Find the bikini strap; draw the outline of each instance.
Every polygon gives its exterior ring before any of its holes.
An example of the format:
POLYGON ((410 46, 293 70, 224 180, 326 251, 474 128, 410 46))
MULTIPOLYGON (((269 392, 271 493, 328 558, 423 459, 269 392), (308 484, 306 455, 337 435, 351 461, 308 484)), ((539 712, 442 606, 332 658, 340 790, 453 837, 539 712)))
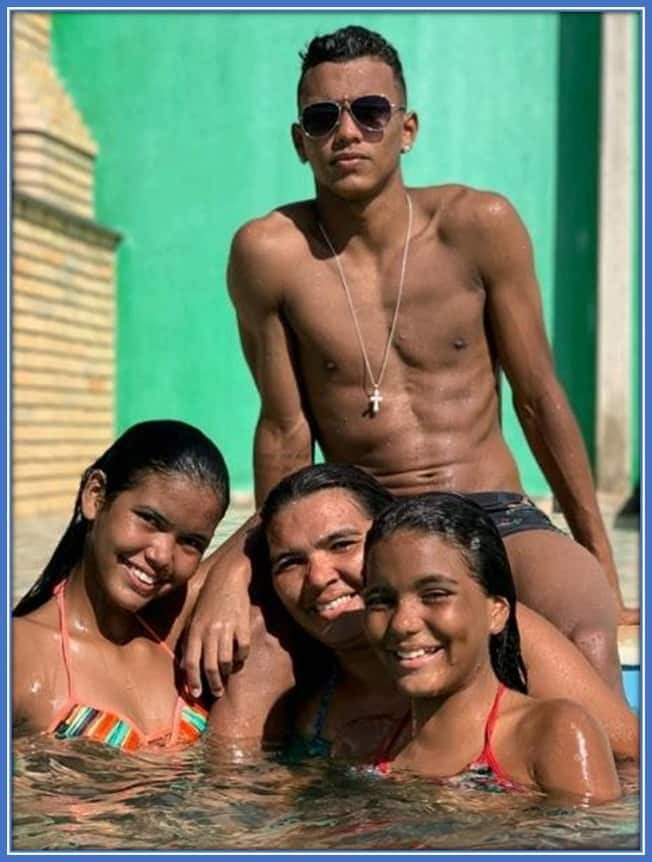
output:
POLYGON ((503 684, 499 683, 494 700, 486 721, 485 728, 485 742, 484 749, 480 758, 492 771, 495 777, 501 782, 511 783, 509 778, 498 762, 493 752, 491 741, 497 720, 501 701, 508 688, 503 684))
POLYGON ((65 610, 64 591, 67 578, 54 585, 53 594, 56 600, 59 618, 61 643, 62 649, 62 656, 68 684, 68 699, 74 701, 71 666, 71 657, 65 610))
POLYGON ((486 720, 484 738, 485 736, 485 750, 490 747, 491 739, 498 717, 500 703, 506 691, 506 685, 499 683, 494 699, 486 720))
POLYGON ((374 760, 374 766, 381 771, 385 771, 387 767, 389 755, 395 745, 408 724, 411 713, 409 709, 400 720, 390 735, 383 740, 381 742, 374 760))
POLYGON ((160 646, 174 659, 176 658, 174 652, 170 647, 160 636, 153 627, 148 624, 139 614, 135 614, 136 618, 141 625, 154 639, 156 643, 160 646))

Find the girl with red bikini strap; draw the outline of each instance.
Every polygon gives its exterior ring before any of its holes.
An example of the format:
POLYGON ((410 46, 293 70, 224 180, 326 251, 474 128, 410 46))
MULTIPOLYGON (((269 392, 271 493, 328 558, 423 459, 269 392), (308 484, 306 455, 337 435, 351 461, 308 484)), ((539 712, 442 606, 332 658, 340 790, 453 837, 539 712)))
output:
POLYGON ((618 798, 621 789, 605 731, 582 707, 566 700, 539 700, 529 697, 515 614, 515 590, 503 542, 491 520, 478 505, 458 494, 439 493, 393 502, 375 520, 367 536, 365 548, 365 626, 368 638, 397 685, 410 698, 410 713, 381 748, 374 764, 380 772, 399 769, 444 779, 479 770, 490 774, 499 785, 531 788, 565 799, 599 802, 618 798))

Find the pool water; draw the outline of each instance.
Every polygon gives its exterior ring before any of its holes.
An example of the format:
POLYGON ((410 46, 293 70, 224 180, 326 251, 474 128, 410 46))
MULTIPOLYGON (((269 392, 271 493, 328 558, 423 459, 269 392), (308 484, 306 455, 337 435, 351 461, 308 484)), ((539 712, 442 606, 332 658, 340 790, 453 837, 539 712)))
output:
POLYGON ((146 753, 129 756, 83 739, 61 744, 41 735, 15 739, 12 850, 157 850, 301 850, 428 849, 437 850, 574 849, 631 850, 639 848, 639 820, 638 765, 627 762, 619 766, 625 796, 620 801, 593 808, 562 808, 543 801, 539 795, 493 791, 480 785, 450 786, 419 778, 402 779, 382 777, 320 759, 289 767, 271 755, 220 762, 204 743, 175 753, 146 753))
POLYGON ((640 667, 633 665, 624 665, 622 670, 623 684, 626 697, 628 702, 632 708, 638 713, 640 712, 640 667))

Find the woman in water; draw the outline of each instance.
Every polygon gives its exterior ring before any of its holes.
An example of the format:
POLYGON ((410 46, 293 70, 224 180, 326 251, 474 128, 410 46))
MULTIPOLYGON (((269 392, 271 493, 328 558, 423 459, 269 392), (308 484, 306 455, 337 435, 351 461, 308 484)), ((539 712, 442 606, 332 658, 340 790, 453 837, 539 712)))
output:
POLYGON ((620 788, 607 735, 584 708, 566 699, 538 699, 528 696, 515 610, 515 589, 504 545, 492 521, 479 506, 457 494, 437 493, 394 503, 376 518, 367 536, 365 555, 365 628, 371 644, 399 690, 410 699, 410 708, 377 754, 376 767, 387 770, 390 765, 441 779, 470 772, 490 775, 498 784, 531 788, 558 795, 602 801, 618 798, 620 788))
MULTIPOLYGON (((395 499, 368 473, 347 465, 322 464, 307 467, 285 478, 270 493, 260 513, 266 538, 263 572, 255 571, 255 579, 270 578, 277 596, 301 629, 326 648, 327 666, 321 686, 307 694, 299 690, 299 706, 294 723, 306 751, 366 760, 376 754, 377 746, 407 710, 407 696, 399 690, 368 643, 363 628, 362 565, 365 536, 374 518, 395 499)), ((218 738, 241 744, 269 738, 273 723, 276 737, 287 731, 287 715, 274 723, 270 719, 298 680, 309 679, 315 689, 315 668, 310 655, 305 674, 292 663, 288 649, 296 660, 306 655, 305 643, 298 647, 287 640, 288 622, 275 628, 285 633, 277 638, 270 634, 271 626, 262 627, 260 609, 254 606, 251 653, 243 668, 229 677, 225 695, 211 708, 211 730, 218 738)), ((624 702, 600 678, 570 641, 538 614, 519 604, 517 610, 531 694, 541 698, 568 697, 582 704, 604 726, 616 756, 638 757, 638 721, 624 702)))
POLYGON ((203 704, 187 696, 181 687, 175 653, 178 638, 198 590, 191 580, 230 500, 227 468, 217 447, 200 430, 179 421, 160 420, 140 423, 130 428, 84 472, 70 523, 45 570, 14 610, 13 639, 13 719, 60 739, 89 738, 126 751, 149 745, 170 746, 195 741, 206 729, 207 711, 203 704))

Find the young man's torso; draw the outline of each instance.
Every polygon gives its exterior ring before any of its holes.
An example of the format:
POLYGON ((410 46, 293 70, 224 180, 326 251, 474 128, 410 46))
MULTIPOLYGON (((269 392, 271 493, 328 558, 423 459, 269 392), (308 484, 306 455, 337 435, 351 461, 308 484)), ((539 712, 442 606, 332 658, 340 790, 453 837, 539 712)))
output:
MULTIPOLYGON (((372 389, 342 280, 317 225, 317 208, 313 201, 297 203, 274 212, 256 223, 266 234, 267 260, 263 289, 273 295, 286 328, 309 419, 327 460, 355 463, 375 474, 391 491, 406 493, 449 488, 464 491, 491 489, 521 490, 517 469, 500 433, 495 356, 486 324, 487 292, 472 251, 474 243, 492 241, 482 236, 482 212, 498 197, 454 185, 410 190, 414 208, 414 222, 407 257, 404 286, 394 339, 380 388, 383 399, 376 416, 368 408, 372 389)), ((338 252, 374 378, 377 382, 398 293, 407 221, 403 211, 395 221, 395 239, 391 246, 370 252, 355 236, 338 252)))

